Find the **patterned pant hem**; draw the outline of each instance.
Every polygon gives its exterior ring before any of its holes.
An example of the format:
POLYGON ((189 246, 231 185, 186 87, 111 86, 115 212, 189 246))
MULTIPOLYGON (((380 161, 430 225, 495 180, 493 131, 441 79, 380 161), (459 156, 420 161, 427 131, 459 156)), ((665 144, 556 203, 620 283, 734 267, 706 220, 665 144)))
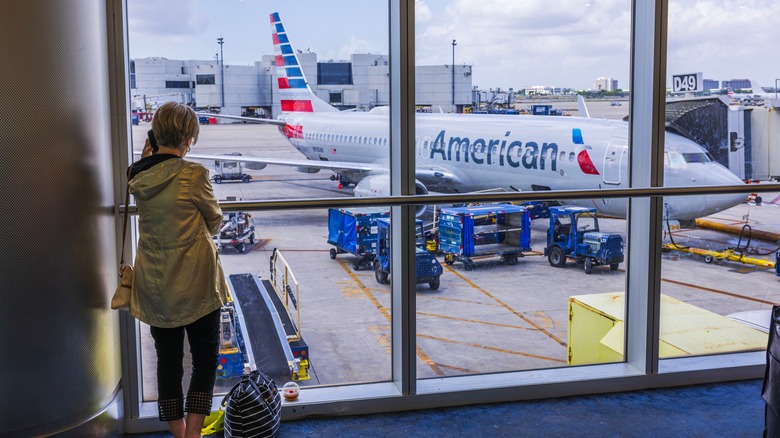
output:
POLYGON ((211 411, 213 393, 197 392, 188 392, 186 400, 185 411, 189 413, 202 414, 208 415, 211 411))
POLYGON ((174 399, 158 400, 158 415, 160 421, 173 421, 184 417, 183 404, 183 398, 176 398, 174 399))

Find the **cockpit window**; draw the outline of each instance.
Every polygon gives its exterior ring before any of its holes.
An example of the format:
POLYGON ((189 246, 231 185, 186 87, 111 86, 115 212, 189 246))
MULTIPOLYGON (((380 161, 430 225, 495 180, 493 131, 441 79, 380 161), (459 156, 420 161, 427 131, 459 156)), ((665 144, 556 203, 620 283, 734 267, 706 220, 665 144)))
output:
POLYGON ((686 163, 706 163, 712 160, 709 158, 707 153, 701 152, 703 153, 686 153, 682 154, 684 158, 686 163))
POLYGON ((667 154, 670 167, 680 167, 685 165, 685 159, 681 153, 676 151, 669 151, 667 154))

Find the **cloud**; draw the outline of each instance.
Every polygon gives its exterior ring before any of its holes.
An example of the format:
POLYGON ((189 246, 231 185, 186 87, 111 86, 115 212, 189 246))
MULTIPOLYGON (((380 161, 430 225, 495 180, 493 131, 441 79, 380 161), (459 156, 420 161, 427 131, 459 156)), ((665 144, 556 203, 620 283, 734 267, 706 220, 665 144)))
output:
POLYGON ((135 34, 149 37, 182 38, 203 33, 209 26, 208 16, 198 10, 196 0, 161 1, 155 0, 130 0, 128 4, 128 15, 129 27, 135 34))
POLYGON ((424 0, 415 0, 415 19, 417 24, 428 22, 432 19, 433 15, 430 9, 424 0))
POLYGON ((371 45, 367 40, 358 38, 352 36, 349 42, 339 48, 336 52, 336 56, 331 58, 335 60, 349 60, 352 54, 358 54, 373 53, 377 54, 382 53, 386 53, 387 50, 381 50, 371 45))
POLYGON ((417 59, 420 64, 449 64, 451 60, 451 39, 457 39, 456 63, 474 64, 474 84, 509 86, 539 85, 576 86, 572 82, 575 77, 579 87, 586 87, 598 76, 627 75, 629 63, 630 3, 620 0, 587 1, 579 0, 561 0, 553 6, 545 0, 495 0, 479 3, 469 0, 456 0, 441 12, 442 16, 435 21, 418 29, 417 46, 417 59), (623 58, 621 72, 611 71, 597 60, 617 54, 623 58))
POLYGON ((670 73, 703 72, 705 77, 723 80, 743 78, 767 77, 777 73, 777 65, 774 59, 777 32, 776 28, 780 15, 780 3, 769 1, 700 0, 686 3, 671 3, 669 13, 668 69, 670 73))

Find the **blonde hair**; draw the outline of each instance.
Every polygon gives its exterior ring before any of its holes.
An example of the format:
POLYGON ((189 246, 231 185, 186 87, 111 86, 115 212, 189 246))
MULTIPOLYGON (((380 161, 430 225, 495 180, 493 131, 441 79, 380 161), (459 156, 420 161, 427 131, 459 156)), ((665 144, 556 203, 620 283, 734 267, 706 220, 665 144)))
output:
POLYGON ((188 139, 193 138, 193 144, 197 142, 199 131, 198 117, 192 108, 180 103, 174 102, 167 102, 158 108, 154 115, 152 122, 152 129, 158 146, 163 146, 177 148, 181 148, 187 146, 188 139))

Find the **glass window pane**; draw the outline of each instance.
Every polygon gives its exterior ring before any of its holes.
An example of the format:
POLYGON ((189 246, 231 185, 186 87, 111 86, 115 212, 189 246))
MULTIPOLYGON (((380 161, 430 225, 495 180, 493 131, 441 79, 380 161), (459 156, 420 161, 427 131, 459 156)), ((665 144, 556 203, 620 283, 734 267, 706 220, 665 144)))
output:
MULTIPOLYGON (((416 135, 431 146, 417 153, 417 180, 430 192, 444 193, 541 191, 582 189, 601 190, 627 187, 628 143, 628 93, 631 1, 606 3, 586 2, 575 5, 488 4, 475 2, 428 2, 416 11, 416 107, 435 109, 416 113, 416 135), (610 26, 604 26, 604 16, 610 17, 610 26)), ((545 368, 622 360, 623 304, 617 306, 610 326, 615 325, 614 341, 621 346, 612 355, 601 356, 582 353, 587 350, 595 352, 603 334, 586 336, 592 344, 582 348, 582 338, 577 339, 575 357, 570 361, 569 305, 596 306, 593 296, 625 295, 625 275, 616 262, 616 272, 592 262, 596 259, 582 255, 608 244, 601 241, 603 231, 618 238, 621 253, 625 242, 626 199, 586 199, 564 203, 593 208, 593 212, 562 214, 552 224, 549 218, 535 218, 529 226, 522 226, 522 213, 481 214, 442 205, 431 225, 439 234, 444 272, 436 292, 418 286, 418 344, 438 366, 423 362, 418 368, 420 377, 545 368), (568 264, 564 254, 574 254, 568 264), (551 266, 567 265, 566 270, 551 266)))
MULTIPOLYGON (((676 0, 669 3, 669 39, 667 57, 667 85, 669 93, 666 105, 665 168, 665 186, 735 185, 744 186, 743 180, 767 180, 770 173, 768 120, 773 89, 765 89, 758 85, 774 86, 777 68, 765 61, 767 53, 775 52, 775 30, 771 24, 780 16, 774 4, 758 2, 741 4, 725 13, 722 5, 715 1, 703 2, 676 0), (750 29, 749 33, 740 35, 723 32, 725 27, 750 29), (728 52, 728 57, 714 55, 728 52)), ((776 276, 770 265, 774 263, 778 240, 765 234, 773 216, 756 204, 756 196, 749 197, 749 192, 761 192, 757 188, 745 187, 745 194, 664 197, 664 249, 661 278, 660 358, 765 349, 769 310, 777 300, 776 276)))
MULTIPOLYGON (((276 200, 351 197, 357 194, 388 195, 388 113, 385 108, 389 102, 387 5, 373 2, 364 4, 291 6, 277 5, 278 15, 251 2, 228 5, 197 2, 177 8, 177 16, 193 26, 171 28, 158 9, 134 3, 128 5, 128 37, 133 75, 131 106, 138 119, 132 129, 133 149, 142 150, 154 111, 164 102, 173 100, 188 104, 201 114, 199 138, 186 158, 208 167, 215 192, 220 201, 276 200), (328 23, 336 22, 348 33, 336 33, 331 41, 321 35, 334 33, 328 23), (207 24, 216 34, 204 34, 201 29, 207 24)), ((269 264, 274 248, 280 249, 300 284, 300 328, 312 354, 308 380, 292 373, 276 382, 280 385, 297 377, 302 385, 332 385, 390 380, 390 295, 376 292, 365 285, 375 277, 368 255, 351 247, 331 244, 328 209, 305 211, 251 212, 251 219, 226 211, 220 254, 227 275, 246 273, 261 280, 270 279, 269 264), (254 233, 246 234, 246 223, 256 226, 254 233), (329 257, 331 248, 337 251, 335 261, 329 257)), ((154 350, 146 327, 140 327, 143 401, 156 398, 154 350)), ((371 240, 364 245, 376 245, 372 224, 365 235, 354 227, 347 230, 353 239, 371 240)), ((235 379, 219 378, 216 391, 229 389, 235 379)), ((258 356, 258 368, 263 369, 262 356, 258 356)))
POLYGON ((441 205, 429 206, 420 223, 425 240, 420 243, 417 256, 417 338, 419 350, 418 373, 421 378, 547 368, 623 361, 624 336, 626 223, 624 219, 600 215, 589 200, 580 200, 591 207, 578 206, 575 200, 562 205, 552 202, 541 203, 441 205), (441 267, 439 276, 434 275, 436 266, 441 267))
POLYGON ((188 104, 201 113, 200 138, 188 156, 213 170, 212 176, 225 181, 250 177, 260 190, 241 191, 235 198, 246 200, 347 196, 357 193, 389 194, 386 182, 366 177, 369 173, 378 174, 387 173, 388 147, 367 147, 366 137, 384 138, 388 136, 388 118, 389 85, 387 5, 374 2, 358 5, 310 5, 303 9, 281 4, 258 8, 256 2, 227 6, 205 2, 194 2, 177 9, 176 15, 192 25, 172 28, 159 9, 136 3, 128 4, 130 58, 134 68, 131 107, 139 120, 133 135, 135 150, 141 150, 154 111, 164 102, 173 100, 188 104), (231 162, 244 162, 239 172, 226 172, 215 167, 214 160, 197 157, 216 154, 232 155, 231 162), (274 191, 261 182, 287 180, 289 191, 274 191), (299 184, 318 184, 321 190, 314 192, 298 191, 299 184), (342 32, 334 33, 329 23, 338 22, 342 32), (206 24, 217 33, 201 32, 206 24), (365 113, 377 107, 381 109, 367 117, 365 113))

